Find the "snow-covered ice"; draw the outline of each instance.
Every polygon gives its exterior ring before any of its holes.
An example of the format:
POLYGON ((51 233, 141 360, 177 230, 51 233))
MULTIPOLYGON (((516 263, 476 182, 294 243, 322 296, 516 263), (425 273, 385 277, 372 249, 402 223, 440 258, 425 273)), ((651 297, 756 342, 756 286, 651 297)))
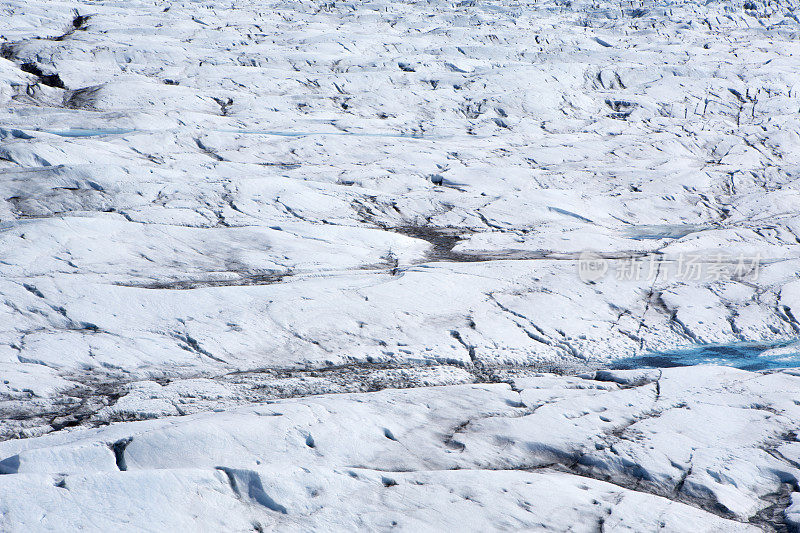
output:
POLYGON ((758 374, 718 366, 644 371, 599 371, 574 378, 539 373, 507 383, 458 385, 283 399, 231 410, 121 424, 0 442, 0 524, 9 531, 21 526, 73 530, 85 525, 104 530, 134 530, 144 522, 154 529, 205 527, 229 530, 381 530, 396 527, 407 531, 524 529, 566 531, 628 530, 633 531, 758 531, 770 523, 790 527, 796 520, 784 512, 800 471, 800 443, 795 440, 800 424, 800 377, 788 373, 758 374))
POLYGON ((0 474, 0 529, 137 529, 433 529, 674 530, 788 530, 799 525, 797 410, 800 393, 794 367, 800 366, 800 226, 798 176, 800 169, 800 22, 795 1, 550 0, 374 1, 271 0, 146 2, 142 0, 4 0, 0 10, 0 474), (723 362, 757 372, 706 366, 658 370, 640 367, 723 362), (603 269, 586 274, 587 256, 603 269))

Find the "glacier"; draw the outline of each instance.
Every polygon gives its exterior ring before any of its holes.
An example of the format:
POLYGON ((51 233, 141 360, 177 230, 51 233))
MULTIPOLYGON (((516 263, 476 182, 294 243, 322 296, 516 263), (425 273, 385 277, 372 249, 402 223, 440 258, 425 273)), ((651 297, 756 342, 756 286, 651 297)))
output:
POLYGON ((10 531, 97 530, 364 530, 723 531, 793 531, 800 528, 800 381, 800 212, 800 70, 800 21, 794 0, 595 0, 218 1, 6 0, 0 7, 0 479, 0 529, 10 531))

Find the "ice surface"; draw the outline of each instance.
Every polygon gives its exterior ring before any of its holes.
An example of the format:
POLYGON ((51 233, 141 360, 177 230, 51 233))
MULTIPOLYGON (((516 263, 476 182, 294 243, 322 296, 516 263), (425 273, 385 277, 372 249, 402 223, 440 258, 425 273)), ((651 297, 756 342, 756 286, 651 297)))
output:
POLYGON ((794 469, 795 370, 771 373, 713 369, 657 370, 593 375, 614 364, 640 367, 718 362, 755 370, 799 366, 793 343, 800 329, 800 232, 798 176, 800 161, 800 23, 794 1, 622 2, 489 0, 152 2, 7 0, 0 7, 0 440, 0 506, 4 529, 134 528, 143 515, 172 529, 318 528, 447 528, 473 515, 469 529, 729 530, 800 524, 794 469), (675 272, 692 255, 754 260, 751 271, 714 278, 675 272), (594 280, 579 275, 587 250, 609 270, 594 280), (414 411, 427 402, 443 405, 436 416, 414 411), (275 418, 255 413, 277 405, 288 411, 275 418), (341 422, 335 451, 324 436, 341 422), (634 277, 625 272, 635 259, 646 267, 634 277))
POLYGON ((444 386, 278 400, 232 410, 121 424, 0 443, 0 524, 5 530, 20 527, 74 529, 86 524, 98 529, 135 529, 145 515, 155 529, 197 526, 227 529, 338 530, 398 528, 411 531, 448 529, 456 524, 463 530, 512 529, 595 531, 599 528, 636 531, 759 531, 764 524, 786 524, 779 495, 797 482, 800 445, 796 438, 800 416, 800 378, 785 373, 757 374, 715 366, 657 371, 602 371, 579 378, 537 374, 505 383, 444 386))

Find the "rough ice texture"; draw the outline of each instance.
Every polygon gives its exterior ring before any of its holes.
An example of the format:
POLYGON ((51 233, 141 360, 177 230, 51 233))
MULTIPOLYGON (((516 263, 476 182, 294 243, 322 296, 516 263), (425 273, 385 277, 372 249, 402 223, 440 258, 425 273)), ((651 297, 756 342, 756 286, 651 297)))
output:
POLYGON ((87 525, 100 530, 129 530, 148 524, 159 530, 203 528, 221 530, 384 530, 394 526, 407 531, 525 529, 560 531, 733 531, 786 530, 796 518, 796 484, 800 470, 800 446, 795 437, 800 425, 800 378, 784 373, 760 374, 711 366, 658 371, 600 371, 575 378, 540 373, 506 383, 458 385, 283 399, 232 410, 121 424, 0 442, 0 527, 6 530, 34 528, 74 530, 87 525))
POLYGON ((175 528, 223 520, 226 528, 279 527, 440 527, 475 516, 471 529, 528 527, 733 530, 748 523, 781 529, 800 522, 794 479, 793 376, 708 369, 666 372, 659 392, 649 372, 634 383, 535 375, 535 371, 592 372, 614 359, 708 343, 772 342, 792 339, 800 330, 798 167, 800 163, 800 25, 792 1, 660 2, 517 1, 273 1, 187 2, 6 0, 0 11, 0 439, 53 436, 4 442, 0 455, 3 527, 28 530, 38 524, 132 528, 143 515, 175 528), (666 269, 631 279, 614 276, 633 257, 664 259, 672 267, 686 254, 722 254, 761 258, 758 276, 691 279, 666 269), (611 263, 609 275, 588 283, 578 278, 578 257, 589 248, 611 263), (352 393, 252 407, 252 403, 331 393, 352 393), (68 430, 111 424, 93 434, 68 430), (382 388, 420 389, 367 394, 382 388), (283 417, 262 417, 274 407, 283 417))

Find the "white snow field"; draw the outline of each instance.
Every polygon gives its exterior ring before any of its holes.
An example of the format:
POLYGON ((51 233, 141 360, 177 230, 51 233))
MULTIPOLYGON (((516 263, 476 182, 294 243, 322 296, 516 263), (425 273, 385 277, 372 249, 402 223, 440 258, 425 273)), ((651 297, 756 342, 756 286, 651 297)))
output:
POLYGON ((0 18, 0 531, 350 531, 354 530, 791 531, 800 528, 800 370, 800 321, 800 5, 792 0, 707 1, 323 0, 150 1, 134 0, 2 0, 0 18), (722 360, 749 370, 704 365, 658 370, 639 367, 722 360))
POLYGON ((575 377, 540 374, 501 383, 469 384, 283 399, 230 410, 120 424, 0 442, 0 524, 4 531, 58 530, 245 531, 373 530, 440 531, 538 530, 557 531, 788 531, 800 523, 800 499, 795 491, 800 470, 800 375, 779 372, 767 374, 707 366, 647 371, 599 371, 575 377))

